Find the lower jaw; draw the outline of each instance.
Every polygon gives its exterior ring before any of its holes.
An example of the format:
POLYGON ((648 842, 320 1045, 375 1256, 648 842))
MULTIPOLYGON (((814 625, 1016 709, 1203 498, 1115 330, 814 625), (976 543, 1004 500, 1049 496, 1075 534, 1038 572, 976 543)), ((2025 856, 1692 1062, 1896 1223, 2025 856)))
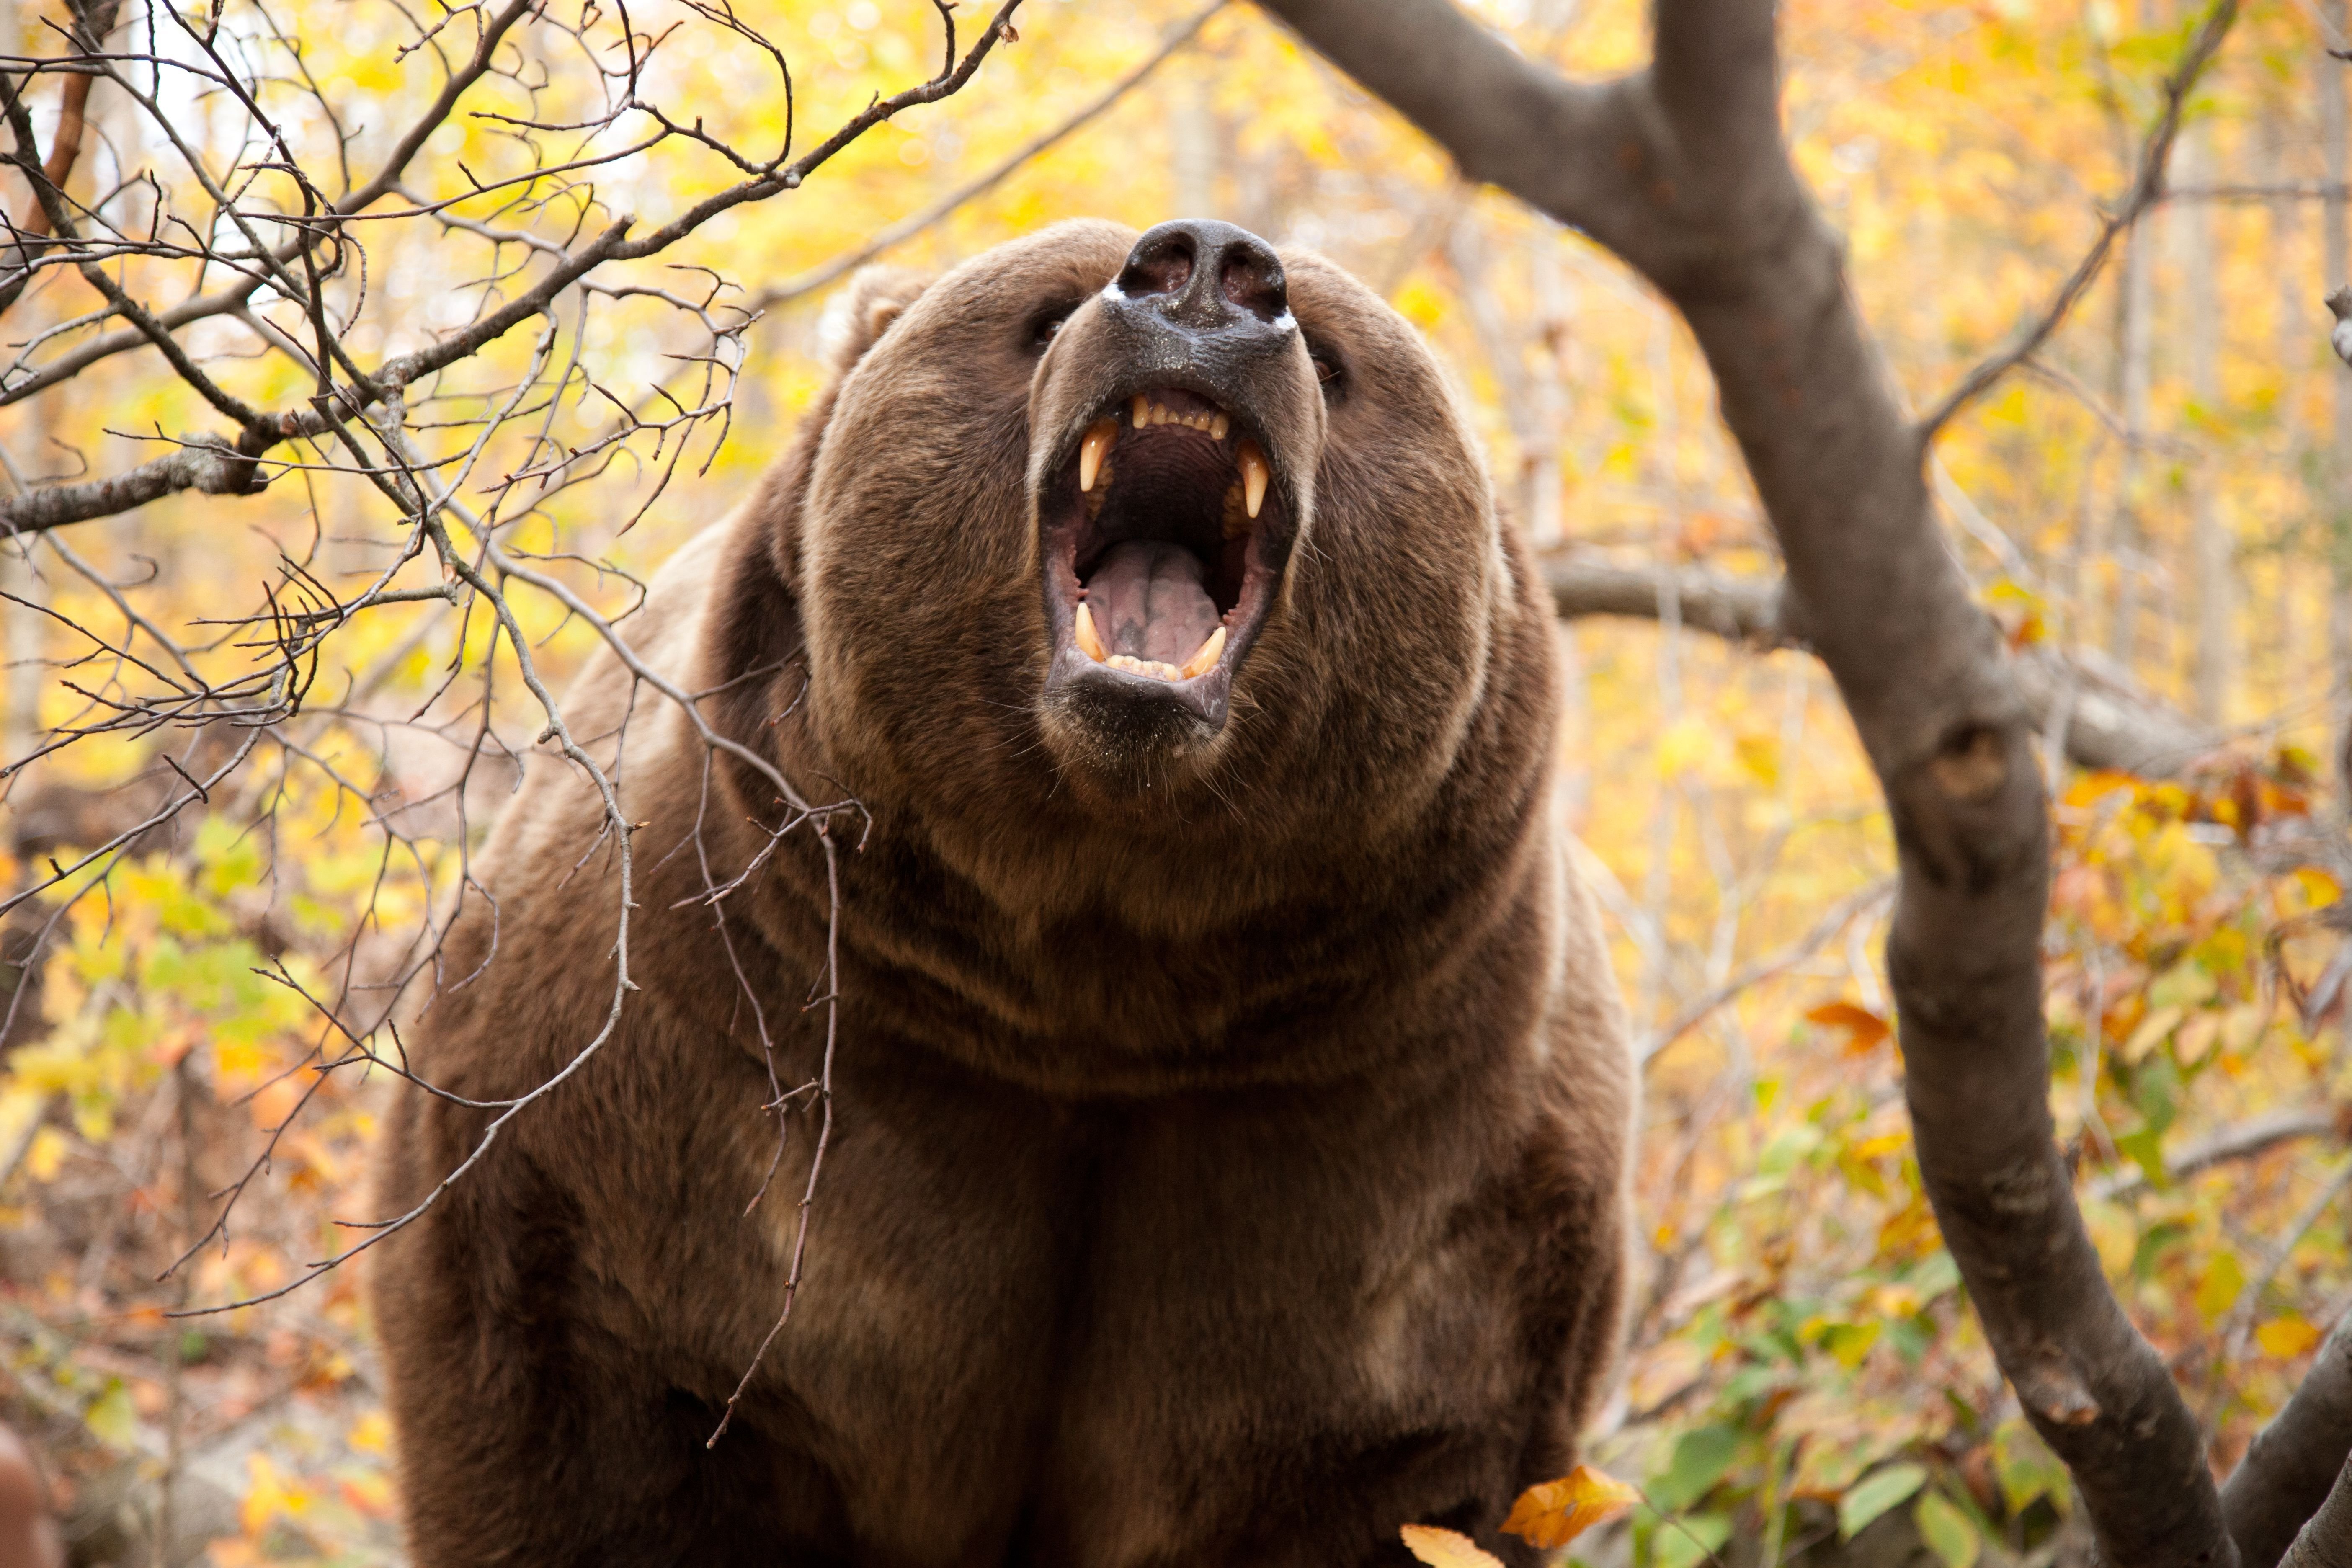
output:
POLYGON ((1232 677, 1231 665, 1223 665, 1192 680, 1173 684, 1096 663, 1071 645, 1056 653, 1043 703, 1044 735, 1063 775, 1112 799, 1165 798, 1169 791, 1199 773, 1217 753, 1228 718, 1232 677))

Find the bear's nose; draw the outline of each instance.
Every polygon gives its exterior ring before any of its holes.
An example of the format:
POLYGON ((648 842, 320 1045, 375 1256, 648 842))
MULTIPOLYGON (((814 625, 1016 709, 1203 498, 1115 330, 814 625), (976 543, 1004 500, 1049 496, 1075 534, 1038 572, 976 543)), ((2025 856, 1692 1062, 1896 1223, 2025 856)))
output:
POLYGON ((1130 252, 1116 282, 1119 292, 1134 302, 1146 304, 1177 323, 1207 332, 1238 322, 1245 313, 1263 324, 1275 322, 1286 312, 1286 279, 1280 261, 1267 243, 1237 226, 1213 220, 1186 219, 1160 223, 1143 235, 1130 252))

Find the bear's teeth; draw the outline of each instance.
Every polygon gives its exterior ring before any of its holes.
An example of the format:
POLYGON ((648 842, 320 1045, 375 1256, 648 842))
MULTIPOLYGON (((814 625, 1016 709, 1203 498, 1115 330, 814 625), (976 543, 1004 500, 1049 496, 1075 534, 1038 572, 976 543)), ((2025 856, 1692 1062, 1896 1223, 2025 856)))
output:
POLYGON ((1181 678, 1177 668, 1160 661, 1143 659, 1129 655, 1122 654, 1111 656, 1106 662, 1109 667, 1166 681, 1173 681, 1181 678))
POLYGON ((1230 541, 1244 538, 1251 532, 1250 520, 1244 513, 1243 486, 1236 480, 1228 484, 1221 501, 1221 530, 1223 540, 1230 541))
POLYGON ((1076 641, 1084 652, 1096 662, 1104 662, 1108 653, 1100 639, 1088 606, 1081 601, 1076 607, 1074 632, 1076 641))
POLYGON ((1181 678, 1188 679, 1195 678, 1211 668, 1221 656, 1226 638, 1226 629, 1221 625, 1215 628, 1196 652, 1185 662, 1181 670, 1181 678))
POLYGON ((1258 516, 1270 476, 1270 471, 1265 456, 1255 442, 1245 437, 1239 447, 1238 462, 1244 487, 1244 500, 1247 515, 1253 520, 1258 516))
POLYGON ((1104 418, 1089 428, 1083 438, 1079 457, 1079 481, 1082 493, 1091 491, 1102 462, 1116 439, 1118 432, 1115 419, 1104 418))
POLYGON ((1157 402, 1145 394, 1133 395, 1130 405, 1130 420, 1133 427, 1139 429, 1160 424, 1175 424, 1209 434, 1217 441, 1224 441, 1231 430, 1230 417, 1221 410, 1206 412, 1188 412, 1172 409, 1157 402))

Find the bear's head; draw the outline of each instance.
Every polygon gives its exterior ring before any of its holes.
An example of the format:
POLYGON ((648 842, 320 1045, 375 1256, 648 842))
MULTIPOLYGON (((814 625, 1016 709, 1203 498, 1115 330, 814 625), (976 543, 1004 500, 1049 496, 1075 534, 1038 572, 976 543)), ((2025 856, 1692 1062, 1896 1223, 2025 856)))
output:
POLYGON ((1063 224, 988 251, 929 283, 897 271, 865 274, 838 304, 837 381, 811 416, 777 557, 799 601, 808 647, 808 706, 829 766, 851 793, 1082 817, 1133 832, 1188 816, 1187 804, 1261 822, 1342 810, 1362 824, 1430 790, 1465 742, 1517 590, 1474 437, 1440 367, 1412 329, 1372 293, 1326 260, 1207 220, 1165 223, 1144 234, 1090 220, 1063 224))

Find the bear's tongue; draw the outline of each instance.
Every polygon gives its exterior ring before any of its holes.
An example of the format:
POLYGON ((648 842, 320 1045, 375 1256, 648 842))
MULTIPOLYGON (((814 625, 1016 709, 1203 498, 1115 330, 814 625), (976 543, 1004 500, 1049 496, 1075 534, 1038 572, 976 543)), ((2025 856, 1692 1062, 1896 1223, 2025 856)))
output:
POLYGON ((1085 601, 1108 653, 1179 667, 1192 657, 1219 624, 1219 614, 1205 587, 1204 564, 1189 550, 1167 541, 1138 540, 1118 544, 1105 556, 1085 585, 1085 601))

